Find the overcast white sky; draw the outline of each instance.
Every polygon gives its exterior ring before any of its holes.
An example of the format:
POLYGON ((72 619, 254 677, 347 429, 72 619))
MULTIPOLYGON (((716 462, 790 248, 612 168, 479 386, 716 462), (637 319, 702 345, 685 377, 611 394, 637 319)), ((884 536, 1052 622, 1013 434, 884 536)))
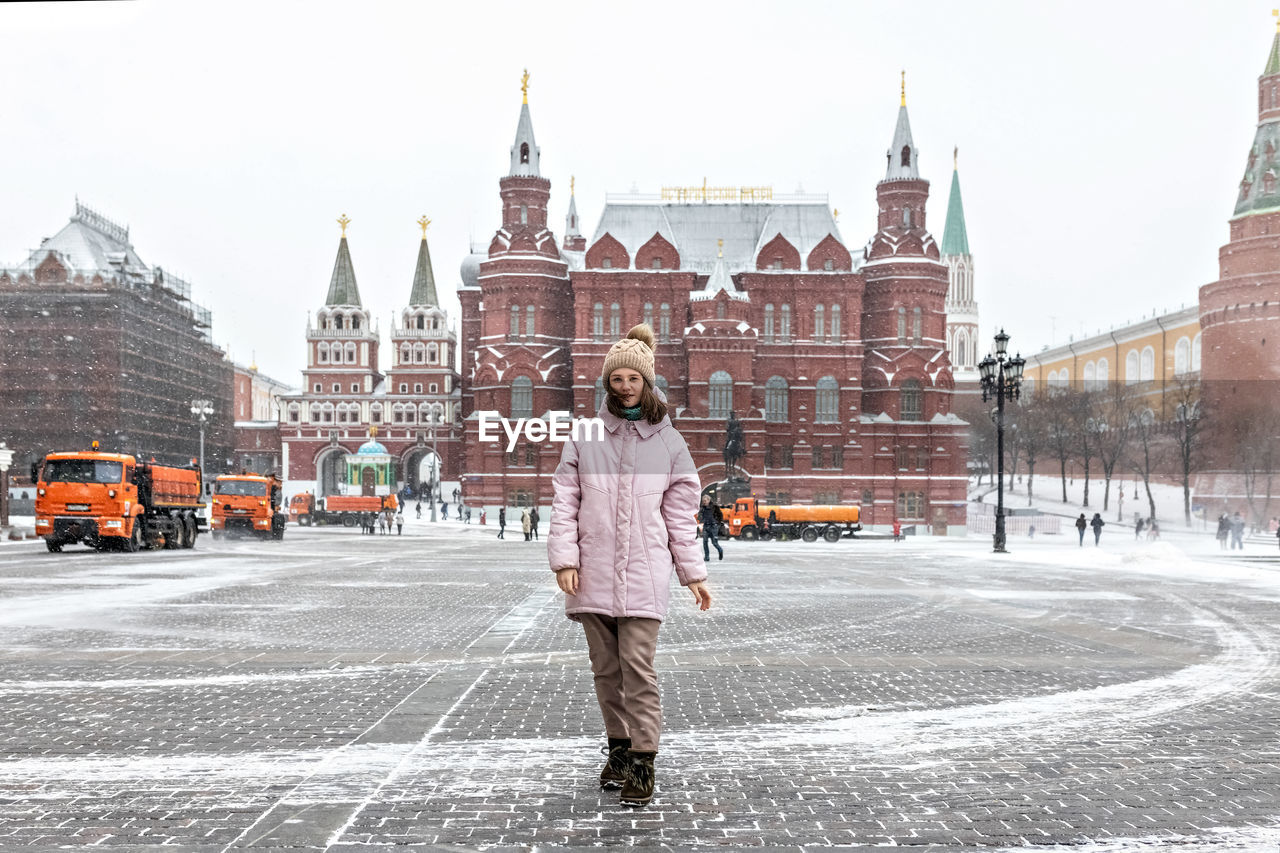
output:
POLYGON ((0 4, 3 202, 0 206, 0 264, 13 265, 67 222, 76 198, 126 225, 141 257, 192 280, 197 301, 213 309, 215 338, 235 359, 295 385, 301 381, 306 317, 324 302, 344 212, 360 293, 384 330, 408 298, 424 212, 441 299, 456 321, 458 270, 471 238, 486 244, 499 223, 498 178, 505 173, 520 106, 519 77, 526 66, 543 175, 552 181, 551 224, 562 238, 570 174, 576 175, 579 210, 590 238, 608 192, 655 192, 664 184, 761 185, 829 194, 847 245, 857 252, 875 229, 875 197, 898 108, 899 71, 906 69, 908 106, 923 173, 932 183, 928 226, 941 237, 955 144, 960 148, 960 172, 984 335, 1003 324, 1023 352, 1196 300, 1199 286, 1212 281, 1256 121, 1256 86, 1274 34, 1269 2, 762 2, 526 3, 329 2, 137 2, 0 4))

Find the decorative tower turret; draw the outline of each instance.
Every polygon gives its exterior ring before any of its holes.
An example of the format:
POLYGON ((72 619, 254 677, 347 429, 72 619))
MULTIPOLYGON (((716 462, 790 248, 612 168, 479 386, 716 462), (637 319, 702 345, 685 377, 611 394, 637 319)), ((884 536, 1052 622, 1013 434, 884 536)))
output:
POLYGON ((551 183, 540 175, 540 150, 535 141, 528 99, 528 71, 522 77, 523 102, 511 151, 510 170, 499 182, 502 202, 502 224, 489 245, 488 258, 480 263, 476 280, 480 293, 465 293, 464 306, 474 303, 480 315, 480 330, 464 373, 465 471, 462 488, 468 500, 514 504, 551 500, 551 473, 558 461, 558 444, 522 445, 512 454, 499 442, 480 442, 477 411, 490 411, 507 418, 544 417, 548 411, 572 411, 571 341, 574 335, 574 314, 568 267, 546 222, 551 183), (501 475, 481 474, 497 470, 505 472, 501 475))
MULTIPOLYGON (((304 389, 332 400, 333 396, 361 395, 370 393, 381 377, 378 371, 379 336, 362 304, 345 231, 351 220, 344 215, 337 221, 343 229, 324 306, 316 312, 314 326, 307 324, 308 365, 304 373, 304 389)), ((333 423, 329 408, 318 414, 322 422, 328 414, 333 423)))
POLYGON ((941 258, 948 268, 949 286, 946 304, 947 322, 946 337, 954 378, 957 383, 978 381, 977 358, 979 327, 979 315, 974 289, 974 262, 969 248, 958 173, 958 148, 954 152, 952 181, 941 248, 941 258))
POLYGON ((566 216, 566 227, 563 247, 565 251, 578 252, 585 252, 586 246, 586 237, 581 234, 574 190, 574 179, 571 175, 570 184, 571 195, 568 212, 566 216))
POLYGON ((439 305, 426 231, 432 221, 424 216, 417 221, 422 234, 408 306, 400 312, 398 324, 393 321, 391 336, 393 364, 388 373, 385 420, 396 428, 408 427, 414 433, 419 450, 406 458, 405 482, 416 488, 436 474, 443 480, 455 480, 459 469, 460 431, 454 428, 459 417, 460 385, 453 367, 457 336, 450 328, 448 315, 439 305), (434 461, 429 456, 434 452, 440 457, 434 461))

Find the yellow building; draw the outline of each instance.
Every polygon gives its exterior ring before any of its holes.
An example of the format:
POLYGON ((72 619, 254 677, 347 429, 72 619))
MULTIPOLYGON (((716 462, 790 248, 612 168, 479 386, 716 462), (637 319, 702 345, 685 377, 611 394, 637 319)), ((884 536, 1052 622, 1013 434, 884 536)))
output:
POLYGON ((1151 409, 1163 413, 1162 399, 1167 388, 1180 378, 1197 376, 1201 368, 1201 340, 1198 304, 1175 311, 1152 317, 1029 355, 1025 366, 1023 393, 1029 394, 1042 387, 1070 387, 1082 390, 1093 390, 1105 387, 1108 382, 1120 381, 1129 384, 1147 383, 1151 409))

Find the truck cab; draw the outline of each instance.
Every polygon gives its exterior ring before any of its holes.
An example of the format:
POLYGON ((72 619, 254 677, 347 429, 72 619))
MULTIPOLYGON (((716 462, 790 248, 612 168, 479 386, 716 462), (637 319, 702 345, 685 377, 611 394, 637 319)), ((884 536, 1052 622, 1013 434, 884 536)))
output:
POLYGON ((276 540, 283 539, 286 515, 282 510, 282 492, 279 480, 274 477, 252 474, 220 475, 214 482, 209 526, 215 539, 230 533, 238 532, 276 540))
POLYGON ((60 551, 63 545, 80 541, 96 549, 126 542, 132 537, 136 517, 141 511, 138 501, 135 456, 122 454, 90 451, 48 454, 33 472, 36 490, 35 510, 37 535, 43 536, 50 551, 60 551))

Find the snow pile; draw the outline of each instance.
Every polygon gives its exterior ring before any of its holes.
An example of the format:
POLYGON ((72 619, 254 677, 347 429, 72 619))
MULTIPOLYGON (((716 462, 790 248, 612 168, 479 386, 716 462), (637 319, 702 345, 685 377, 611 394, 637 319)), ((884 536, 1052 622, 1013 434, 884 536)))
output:
POLYGON ((1189 566, 1194 562, 1184 551, 1166 542, 1155 542, 1120 555, 1120 562, 1127 565, 1138 564, 1158 564, 1164 566, 1189 566))

